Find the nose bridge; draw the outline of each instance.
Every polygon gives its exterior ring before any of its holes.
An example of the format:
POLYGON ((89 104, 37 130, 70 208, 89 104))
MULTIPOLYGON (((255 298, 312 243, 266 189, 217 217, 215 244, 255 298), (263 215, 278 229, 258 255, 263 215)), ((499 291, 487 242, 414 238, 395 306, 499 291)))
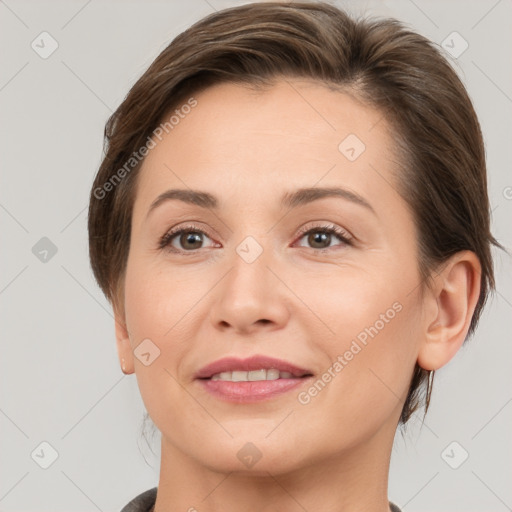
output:
POLYGON ((229 257, 230 270, 223 281, 212 310, 212 320, 217 325, 229 325, 239 331, 245 331, 253 329, 258 325, 271 323, 275 326, 284 323, 288 316, 286 301, 279 291, 279 284, 278 280, 268 267, 272 267, 272 245, 268 238, 262 237, 258 240, 253 236, 247 236, 234 248, 234 252, 229 257))
POLYGON ((254 303, 264 298, 269 291, 270 279, 274 278, 268 268, 271 263, 272 257, 270 244, 261 237, 258 237, 259 241, 253 236, 246 236, 234 249, 234 253, 231 255, 230 262, 232 269, 228 276, 229 296, 236 302, 238 300, 240 305, 254 303))

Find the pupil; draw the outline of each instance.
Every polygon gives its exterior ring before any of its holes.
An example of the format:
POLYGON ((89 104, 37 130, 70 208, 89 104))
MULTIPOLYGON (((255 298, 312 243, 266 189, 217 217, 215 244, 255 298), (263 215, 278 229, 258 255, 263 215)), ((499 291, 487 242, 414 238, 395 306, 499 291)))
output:
POLYGON ((309 240, 310 244, 314 246, 317 243, 321 243, 327 241, 325 240, 330 241, 330 234, 323 232, 315 232, 310 235, 309 240))
MULTIPOLYGON (((195 241, 196 242, 200 244, 201 242, 201 235, 198 233, 189 233, 191 232, 184 234, 183 233, 181 243, 182 241, 182 246, 186 248, 188 244, 189 244, 193 245, 195 241)), ((197 247, 195 247, 188 247, 193 249, 197 247)))

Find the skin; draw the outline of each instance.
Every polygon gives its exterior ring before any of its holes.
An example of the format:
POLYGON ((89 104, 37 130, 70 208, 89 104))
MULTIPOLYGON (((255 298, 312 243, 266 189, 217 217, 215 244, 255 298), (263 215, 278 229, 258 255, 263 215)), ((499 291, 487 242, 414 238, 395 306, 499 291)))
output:
POLYGON ((392 443, 415 363, 428 370, 440 368, 452 358, 464 341, 479 292, 479 260, 469 251, 458 253, 433 275, 431 288, 420 287, 415 225, 408 205, 397 192, 392 133, 383 115, 343 93, 331 91, 319 83, 301 80, 280 80, 260 93, 241 85, 221 84, 195 95, 198 105, 148 153, 139 177, 133 212, 131 241, 124 285, 124 303, 115 311, 118 354, 126 373, 135 373, 145 406, 162 435, 162 461, 155 511, 194 510, 210 512, 250 511, 388 511, 388 472, 392 443), (318 378, 351 346, 352 341, 397 302, 402 308, 308 404, 301 404, 296 396, 310 385, 258 404, 230 404, 208 394, 193 377, 205 365, 225 356, 271 355, 308 369, 318 378), (292 209, 279 206, 282 194, 304 187, 342 187, 365 198, 374 211, 341 197, 324 198, 292 209), (164 191, 177 188, 205 191, 219 198, 218 211, 169 199, 148 214, 149 206, 164 191), (174 237, 175 252, 158 248, 159 239, 171 228, 192 222, 206 233, 187 253, 187 238, 174 237), (342 228, 353 241, 346 245, 336 235, 315 245, 308 235, 298 235, 301 227, 310 227, 317 236, 325 222, 342 228), (356 134, 367 149, 354 161, 349 161, 337 147, 350 134, 356 134), (235 250, 248 235, 255 239, 264 252, 249 264, 235 250), (160 349, 160 355, 147 367, 133 353, 147 337, 160 349), (250 441, 262 453, 259 461, 248 469, 236 455, 250 441))

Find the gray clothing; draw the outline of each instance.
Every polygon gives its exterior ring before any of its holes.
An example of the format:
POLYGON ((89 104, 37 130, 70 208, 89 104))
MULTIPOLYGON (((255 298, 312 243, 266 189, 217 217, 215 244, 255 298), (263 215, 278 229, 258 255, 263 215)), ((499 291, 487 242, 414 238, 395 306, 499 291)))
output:
MULTIPOLYGON (((137 496, 126 505, 120 512, 152 512, 153 507, 156 501, 157 487, 156 487, 142 493, 137 496)), ((390 507, 392 512, 401 512, 398 506, 390 502, 390 507)))

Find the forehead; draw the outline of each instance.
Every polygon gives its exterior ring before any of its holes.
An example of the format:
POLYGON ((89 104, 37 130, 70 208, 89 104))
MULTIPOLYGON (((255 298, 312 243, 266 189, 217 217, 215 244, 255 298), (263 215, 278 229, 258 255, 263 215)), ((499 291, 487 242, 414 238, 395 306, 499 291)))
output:
POLYGON ((329 89, 318 82, 282 79, 269 88, 256 90, 243 85, 226 83, 213 86, 193 96, 193 108, 178 105, 163 121, 173 116, 173 122, 156 142, 156 146, 148 153, 140 172, 135 209, 147 209, 152 200, 166 188, 190 188, 214 191, 216 195, 229 196, 230 191, 248 190, 252 198, 270 200, 274 192, 288 190, 294 186, 310 187, 320 182, 322 186, 342 184, 348 188, 371 195, 371 182, 381 187, 386 177, 390 179, 393 156, 392 139, 387 121, 378 110, 363 104, 347 94, 329 89))

